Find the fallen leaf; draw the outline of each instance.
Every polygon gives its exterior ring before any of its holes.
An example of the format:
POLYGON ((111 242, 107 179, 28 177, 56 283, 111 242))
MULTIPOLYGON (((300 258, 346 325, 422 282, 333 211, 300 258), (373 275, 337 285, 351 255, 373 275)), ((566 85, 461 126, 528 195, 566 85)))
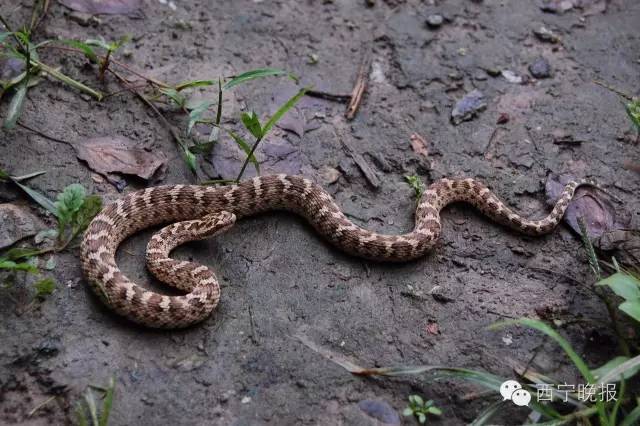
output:
POLYGON ((142 8, 142 0, 60 0, 60 3, 69 8, 76 11, 93 15, 104 14, 112 14, 127 15, 137 17, 142 17, 141 6, 142 8))
POLYGON ((8 203, 0 204, 0 249, 7 247, 24 238, 34 235, 40 230, 44 228, 43 222, 26 207, 8 203))
POLYGON ((111 181, 109 173, 119 173, 138 176, 143 179, 149 180, 155 176, 159 178, 164 174, 166 167, 166 156, 161 151, 147 151, 136 142, 127 138, 119 136, 112 137, 98 137, 89 139, 81 143, 74 144, 78 158, 86 162, 90 168, 111 181))
MULTIPOLYGON (((603 233, 617 229, 623 229, 627 227, 631 218, 629 214, 623 211, 617 212, 609 197, 601 191, 596 188, 583 186, 577 189, 575 194, 566 211, 563 219, 576 233, 580 234, 580 228, 578 222, 579 217, 584 218, 588 233, 590 238, 600 237, 603 233)), ((548 205, 554 205, 561 193, 566 183, 576 179, 570 175, 555 175, 553 174, 548 177, 545 187, 548 205)))
POLYGON ((426 140, 420 135, 414 132, 410 137, 410 143, 412 148, 415 153, 422 156, 426 159, 428 159, 429 153, 428 154, 427 144, 426 140))

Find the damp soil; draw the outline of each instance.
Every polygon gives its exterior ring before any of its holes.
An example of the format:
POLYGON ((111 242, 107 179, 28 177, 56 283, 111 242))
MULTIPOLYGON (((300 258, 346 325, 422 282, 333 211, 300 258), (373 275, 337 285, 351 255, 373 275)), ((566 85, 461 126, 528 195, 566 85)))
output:
MULTIPOLYGON (((578 237, 564 224, 544 238, 526 237, 500 227, 462 204, 444 210, 442 242, 425 258, 405 264, 383 264, 356 259, 329 246, 299 217, 276 212, 244 220, 218 239, 181 246, 175 257, 195 260, 215 268, 222 283, 222 300, 216 312, 206 321, 181 331, 152 331, 114 316, 89 290, 81 274, 77 247, 56 255, 56 291, 43 302, 32 303, 32 288, 25 282, 0 290, 0 423, 38 425, 71 423, 76 402, 88 384, 104 384, 113 375, 117 385, 110 422, 115 425, 292 424, 393 424, 413 393, 435 401, 445 414, 432 424, 464 425, 498 397, 471 383, 452 379, 434 381, 418 376, 373 379, 354 376, 324 355, 330 351, 365 367, 429 364, 473 368, 513 379, 513 367, 527 364, 566 383, 580 383, 579 375, 556 345, 534 331, 519 328, 487 329, 495 321, 523 317, 554 319, 577 350, 594 366, 608 360, 615 347, 603 304, 587 288, 594 281, 578 237), (29 416, 32 409, 52 396, 56 397, 29 416), (313 342, 322 354, 302 342, 313 342)), ((630 161, 640 164, 640 148, 629 134, 630 124, 617 96, 592 82, 599 79, 637 96, 640 67, 640 3, 632 0, 603 1, 607 9, 573 9, 562 14, 544 13, 534 1, 222 1, 176 1, 171 4, 148 0, 140 17, 103 15, 87 24, 56 2, 40 28, 40 38, 114 38, 131 34, 123 62, 172 82, 226 76, 265 66, 287 69, 316 90, 349 94, 367 51, 372 61, 367 92, 353 121, 344 120, 345 104, 309 97, 257 150, 264 172, 301 173, 323 185, 355 223, 376 231, 395 234, 411 229, 416 199, 404 176, 417 175, 426 183, 447 176, 474 176, 486 182, 509 204, 526 215, 540 217, 546 210, 544 185, 550 173, 593 177, 623 200, 633 228, 640 226, 640 174, 624 167, 630 161), (474 88, 482 92, 486 107, 458 125, 450 121, 454 105, 474 88), (543 26, 557 35, 558 42, 550 43, 533 34, 543 26), (424 139, 423 149, 413 149, 409 139, 415 132, 424 139), (377 181, 367 178, 353 158, 369 166, 377 181), (514 84, 499 72, 508 70, 525 80, 514 84), (568 144, 555 139, 559 131, 573 136, 568 144), (534 80, 528 67, 535 62, 537 75, 549 77, 534 80)), ((97 102, 51 79, 30 90, 21 122, 54 137, 76 143, 95 137, 123 136, 167 157, 167 174, 154 184, 194 183, 205 179, 234 177, 243 156, 230 140, 223 140, 201 163, 197 177, 189 171, 169 133, 150 109, 126 92, 97 102)), ((116 188, 77 159, 74 149, 20 128, 0 133, 0 166, 16 175, 47 170, 29 184, 52 198, 68 184, 78 182, 110 202, 122 195, 116 188)), ((250 83, 228 94, 225 109, 226 124, 237 127, 239 112, 252 109, 265 117, 298 89, 291 80, 274 78, 250 83)), ((41 57, 74 77, 109 93, 120 89, 116 81, 97 81, 95 68, 67 53, 48 49, 41 57)), ((143 252, 151 231, 127 239, 117 256, 120 267, 137 282, 157 288, 145 270, 143 252)), ((27 22, 30 2, 0 1, 2 13, 11 23, 27 22)), ((54 222, 11 186, 0 186, 0 201, 25 205, 47 222, 54 222)), ((518 424, 526 420, 528 409, 506 406, 493 423, 518 424)), ((126 176, 124 193, 149 184, 126 176)), ((185 116, 166 112, 174 125, 185 128, 185 116)))

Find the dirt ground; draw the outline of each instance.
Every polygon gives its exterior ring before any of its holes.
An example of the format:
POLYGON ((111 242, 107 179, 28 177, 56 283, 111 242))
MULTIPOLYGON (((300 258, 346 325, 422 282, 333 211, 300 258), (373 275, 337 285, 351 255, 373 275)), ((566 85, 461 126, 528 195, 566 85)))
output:
MULTIPOLYGON (((465 425, 499 395, 468 396, 481 388, 459 380, 428 381, 420 377, 373 379, 357 377, 301 342, 307 341, 367 367, 423 364, 467 367, 513 378, 512 366, 525 363, 569 383, 580 383, 579 376, 555 344, 533 331, 513 327, 493 332, 486 327, 499 320, 553 313, 563 324, 561 331, 593 366, 603 363, 615 348, 614 340, 598 322, 608 320, 604 305, 580 284, 593 282, 579 238, 563 225, 545 238, 524 237, 492 223, 462 204, 444 210, 442 243, 426 258, 406 264, 375 264, 340 253, 320 239, 306 223, 292 215, 275 213, 241 221, 230 232, 214 240, 183 246, 176 254, 214 267, 222 279, 222 301, 212 318, 184 331, 145 330, 115 316, 89 291, 81 275, 77 248, 56 255, 56 291, 46 300, 25 312, 31 291, 27 285, 0 290, 0 424, 66 424, 84 387, 117 377, 111 422, 115 425, 292 424, 382 424, 361 401, 383 402, 401 414, 411 393, 433 399, 445 414, 433 424, 465 425), (59 396, 29 417, 27 412, 54 394, 59 396)), ((640 227, 640 174, 622 167, 627 160, 640 164, 640 150, 625 134, 631 126, 618 97, 592 82, 596 78, 638 96, 640 3, 633 0, 608 0, 605 12, 575 8, 563 14, 544 13, 535 1, 375 1, 371 7, 364 1, 175 1, 175 9, 158 1, 146 0, 142 19, 106 15, 87 27, 56 3, 42 25, 40 38, 114 38, 131 33, 126 63, 170 81, 218 77, 266 66, 284 68, 302 77, 299 84, 334 93, 350 93, 366 48, 372 52, 370 86, 354 121, 344 121, 344 104, 306 97, 296 114, 307 130, 301 135, 278 128, 259 150, 264 172, 303 173, 325 186, 353 221, 375 231, 398 233, 412 228, 415 198, 403 175, 418 174, 426 183, 445 176, 480 177, 511 205, 530 217, 546 211, 544 184, 550 172, 593 177, 624 201, 624 209, 632 213, 631 228, 640 227), (456 102, 476 87, 484 94, 487 107, 472 120, 453 126, 449 117, 456 102), (377 190, 367 181, 336 135, 342 137, 373 169, 380 181, 377 190), (551 65, 551 77, 533 81, 527 67, 542 55, 551 65), (428 158, 410 148, 411 133, 424 136, 428 158), (560 43, 543 42, 533 32, 544 26, 557 34, 560 43), (530 80, 524 84, 512 83, 494 71, 509 70, 530 80), (432 14, 441 14, 445 21, 435 29, 424 22, 432 14), (582 143, 553 143, 559 131, 582 143), (495 124, 503 112, 510 116, 507 124, 495 124)), ((51 79, 30 91, 21 122, 74 144, 95 136, 125 136, 169 158, 165 184, 234 176, 243 158, 228 139, 214 149, 196 178, 189 172, 168 132, 150 110, 126 92, 99 103, 51 79)), ((29 183, 52 198, 68 184, 78 182, 111 202, 121 194, 78 160, 71 146, 54 143, 24 129, 0 132, 0 167, 18 175, 45 169, 46 173, 29 183)), ((244 85, 228 95, 225 115, 233 127, 242 108, 269 115, 298 88, 287 79, 270 79, 244 85)), ((80 80, 109 92, 119 90, 116 82, 98 83, 95 70, 76 57, 48 50, 42 58, 80 80)), ((128 276, 143 284, 151 282, 144 265, 144 250, 150 231, 126 241, 117 260, 128 276)), ((1 13, 12 23, 26 22, 30 14, 28 1, 0 0, 1 13)), ((503 411, 493 423, 520 424, 530 410, 514 406, 503 411)), ((33 206, 20 192, 7 185, 0 186, 0 201, 33 206)), ((144 187, 144 181, 128 178, 125 192, 144 187)), ((170 119, 183 128, 187 120, 176 113, 170 119)))

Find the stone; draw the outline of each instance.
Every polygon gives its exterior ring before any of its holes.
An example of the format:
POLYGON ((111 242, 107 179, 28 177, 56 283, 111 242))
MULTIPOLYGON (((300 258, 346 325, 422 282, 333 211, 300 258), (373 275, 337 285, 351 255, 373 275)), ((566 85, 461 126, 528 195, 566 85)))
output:
POLYGON ((32 213, 28 207, 18 205, 9 203, 0 204, 0 249, 8 247, 24 238, 34 235, 45 227, 43 223, 37 216, 32 213))
POLYGON ((444 22, 444 19, 442 15, 438 14, 432 14, 427 17, 426 22, 427 26, 432 29, 436 29, 440 27, 441 27, 444 22))
POLYGON ((481 111, 485 109, 487 105, 484 99, 483 93, 476 89, 468 93, 459 101, 455 105, 451 113, 451 122, 455 125, 457 125, 464 121, 468 121, 472 119, 481 111))
POLYGON ((548 61, 543 57, 538 57, 528 67, 529 71, 534 78, 540 79, 549 78, 552 74, 551 67, 548 61))
POLYGON ((400 425, 400 418, 398 414, 389 404, 384 401, 378 400, 363 400, 358 403, 358 407, 366 414, 371 417, 386 425, 400 425))

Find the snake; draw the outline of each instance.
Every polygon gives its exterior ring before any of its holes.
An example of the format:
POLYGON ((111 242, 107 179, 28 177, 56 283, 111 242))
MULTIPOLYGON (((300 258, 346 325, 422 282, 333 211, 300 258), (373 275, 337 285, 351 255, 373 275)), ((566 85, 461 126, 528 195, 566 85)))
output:
POLYGON ((174 248, 187 242, 216 236, 231 228, 238 219, 273 210, 289 211, 304 217, 319 234, 336 247, 349 254, 374 261, 391 262, 406 262, 422 257, 438 243, 442 228, 440 213, 445 206, 455 202, 469 203, 489 218, 522 234, 536 236, 550 233, 560 222, 577 188, 583 185, 598 186, 589 179, 574 180, 567 183, 550 213, 540 220, 529 220, 512 210, 481 182, 475 178, 439 179, 424 189, 417 203, 413 230, 400 235, 387 235, 366 230, 351 221, 322 187, 306 177, 280 174, 260 176, 231 185, 222 186, 182 185, 155 186, 129 193, 107 206, 92 219, 84 234, 80 247, 82 269, 88 283, 101 300, 115 312, 143 326, 168 329, 188 327, 207 318, 217 306, 220 298, 220 286, 213 269, 195 262, 174 259, 169 256, 174 248), (118 267, 115 260, 118 247, 125 239, 141 230, 165 224, 148 242, 146 254, 147 267, 156 278, 180 291, 179 295, 166 295, 151 291, 131 281, 118 267))

